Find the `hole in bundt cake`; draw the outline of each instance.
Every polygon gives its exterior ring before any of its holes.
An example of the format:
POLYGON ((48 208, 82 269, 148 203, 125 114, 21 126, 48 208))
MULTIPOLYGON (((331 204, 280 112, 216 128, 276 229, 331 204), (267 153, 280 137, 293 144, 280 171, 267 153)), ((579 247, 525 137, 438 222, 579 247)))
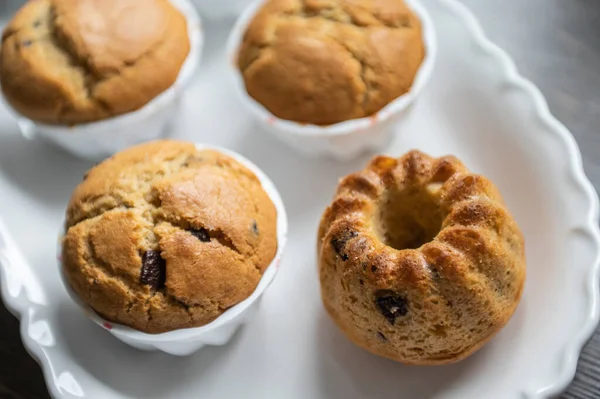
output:
POLYGON ((390 191, 383 197, 378 206, 379 210, 375 217, 375 224, 380 240, 390 247, 398 250, 418 248, 433 239, 441 229, 443 217, 437 198, 428 190, 424 188, 415 188, 411 189, 397 190, 390 191))

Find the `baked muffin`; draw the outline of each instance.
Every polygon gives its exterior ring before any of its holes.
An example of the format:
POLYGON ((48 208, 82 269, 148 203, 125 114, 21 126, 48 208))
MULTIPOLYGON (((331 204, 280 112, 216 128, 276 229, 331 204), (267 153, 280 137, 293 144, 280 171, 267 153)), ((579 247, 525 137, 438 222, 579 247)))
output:
POLYGON ((212 321, 225 311, 248 297, 255 289, 263 273, 276 254, 276 209, 256 176, 235 160, 213 150, 199 150, 191 143, 164 140, 140 145, 119 153, 92 169, 74 192, 68 206, 62 252, 62 262, 65 279, 76 294, 103 318, 149 333, 159 333, 182 328, 202 326, 212 321))
POLYGON ((485 177, 470 173, 456 157, 432 158, 418 151, 412 151, 398 159, 382 156, 376 157, 365 170, 348 176, 341 181, 333 203, 324 213, 318 233, 318 251, 322 297, 326 309, 343 332, 356 344, 376 354, 408 364, 430 365, 451 363, 465 358, 480 348, 507 323, 519 303, 525 280, 524 240, 519 228, 506 208, 495 186, 485 177))
POLYGON ((5 97, 13 108, 22 115, 36 122, 59 125, 73 125, 105 119, 137 110, 167 89, 175 82, 190 49, 186 18, 166 0, 31 0, 23 6, 8 25, 3 33, 0 60, 0 80, 5 97))
POLYGON ((327 125, 373 115, 393 100, 409 91, 425 54, 425 50, 420 21, 402 0, 324 0, 268 0, 249 23, 238 53, 238 67, 242 73, 248 94, 278 118, 318 125, 327 125))

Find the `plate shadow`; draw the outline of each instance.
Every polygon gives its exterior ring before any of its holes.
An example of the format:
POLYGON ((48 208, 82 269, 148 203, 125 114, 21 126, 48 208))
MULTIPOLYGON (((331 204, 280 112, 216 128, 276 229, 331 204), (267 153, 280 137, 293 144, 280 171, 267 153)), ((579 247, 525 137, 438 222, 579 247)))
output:
POLYGON ((42 206, 61 211, 65 208, 70 194, 76 185, 81 181, 84 173, 94 164, 77 159, 63 151, 38 139, 28 140, 22 137, 15 126, 15 131, 0 134, 0 172, 15 185, 32 197, 42 206))
POLYGON ((350 161, 343 162, 321 157, 312 157, 298 154, 286 145, 262 130, 259 125, 255 124, 253 129, 247 129, 254 134, 244 134, 235 145, 235 150, 247 157, 270 177, 279 191, 286 206, 289 219, 303 220, 306 214, 316 211, 320 215, 333 198, 339 179, 348 174, 363 169, 373 154, 366 154, 350 161))
POLYGON ((85 317, 77 307, 66 300, 57 307, 57 337, 82 369, 93 376, 101 383, 126 397, 145 398, 161 398, 172 397, 185 382, 203 374, 222 363, 238 342, 242 328, 238 330, 230 342, 222 347, 205 347, 188 357, 178 357, 156 351, 148 352, 135 349, 123 343, 85 317))
POLYGON ((321 310, 317 326, 318 350, 315 355, 318 359, 320 389, 324 397, 332 399, 397 399, 401 397, 425 399, 442 398, 450 392, 453 384, 461 380, 461 375, 466 374, 481 366, 482 357, 481 351, 467 359, 456 364, 441 366, 408 366, 372 354, 350 342, 326 314, 325 310, 321 310))

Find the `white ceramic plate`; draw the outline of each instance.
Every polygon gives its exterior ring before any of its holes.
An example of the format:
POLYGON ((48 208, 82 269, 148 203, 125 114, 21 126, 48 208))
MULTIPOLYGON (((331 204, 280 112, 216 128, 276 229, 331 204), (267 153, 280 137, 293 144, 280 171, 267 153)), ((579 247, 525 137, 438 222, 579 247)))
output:
POLYGON ((0 214, 3 221, 0 245, 2 291, 5 303, 21 317, 21 332, 26 346, 42 365, 49 389, 56 398, 353 398, 502 398, 544 398, 563 390, 574 375, 579 352, 598 322, 598 199, 582 170, 580 155, 569 132, 550 115, 538 90, 518 75, 508 57, 485 39, 472 16, 453 0, 425 0, 439 33, 439 53, 435 73, 389 152, 396 155, 415 147, 435 155, 455 153, 473 170, 494 179, 527 238, 528 278, 522 303, 509 325, 478 353, 457 365, 424 368, 404 366, 369 354, 348 342, 327 317, 321 307, 315 261, 315 234, 320 214, 331 198, 338 178, 365 165, 367 158, 345 163, 302 159, 259 130, 235 98, 229 85, 223 85, 225 56, 223 50, 229 26, 210 26, 206 33, 207 41, 204 63, 189 94, 174 136, 232 148, 255 162, 277 185, 289 212, 289 244, 277 279, 265 294, 257 316, 224 347, 204 349, 190 357, 182 358, 130 349, 87 319, 68 298, 59 280, 54 258, 54 239, 62 221, 66 200, 89 164, 74 159, 39 142, 27 142, 18 135, 17 127, 5 109, 0 110, 0 214))

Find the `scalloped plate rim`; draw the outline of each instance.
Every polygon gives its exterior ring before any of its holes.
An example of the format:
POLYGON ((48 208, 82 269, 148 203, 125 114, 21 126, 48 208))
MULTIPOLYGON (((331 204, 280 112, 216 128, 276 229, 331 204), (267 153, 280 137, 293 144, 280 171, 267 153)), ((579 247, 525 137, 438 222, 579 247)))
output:
POLYGON ((595 244, 595 256, 587 275, 587 302, 589 307, 586 311, 587 316, 583 326, 579 330, 579 334, 565 347, 558 351, 558 358, 563 358, 559 375, 546 379, 554 381, 539 388, 524 388, 520 394, 526 399, 539 399, 552 397, 559 394, 565 390, 575 377, 579 356, 584 346, 593 335, 600 321, 600 264, 600 229, 598 225, 600 218, 600 205, 598 195, 590 181, 585 174, 580 150, 574 138, 567 128, 550 113, 547 103, 540 90, 529 80, 523 77, 518 71, 515 64, 505 51, 489 40, 480 24, 474 15, 467 7, 455 0, 437 0, 444 6, 464 22, 474 41, 483 52, 496 60, 501 67, 504 80, 528 96, 533 103, 535 116, 548 131, 560 139, 562 146, 566 148, 569 160, 569 173, 568 177, 574 180, 576 187, 584 193, 588 204, 585 209, 587 214, 586 223, 582 230, 595 244))

